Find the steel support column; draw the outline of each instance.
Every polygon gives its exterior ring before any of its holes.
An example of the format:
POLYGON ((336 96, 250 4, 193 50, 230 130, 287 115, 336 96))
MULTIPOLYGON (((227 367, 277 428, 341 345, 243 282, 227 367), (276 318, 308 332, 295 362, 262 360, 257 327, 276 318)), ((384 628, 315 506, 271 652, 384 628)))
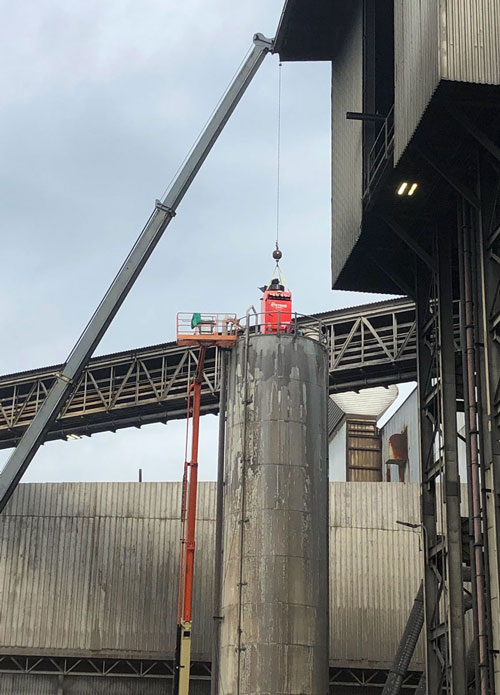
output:
POLYGON ((422 488, 421 493, 421 516, 423 528, 425 561, 424 572, 424 605, 426 644, 426 681, 429 687, 429 692, 439 692, 443 678, 444 660, 441 656, 441 650, 435 646, 433 631, 439 620, 439 600, 441 592, 441 574, 435 571, 430 559, 436 557, 435 550, 438 544, 436 500, 436 478, 439 471, 434 475, 434 442, 439 421, 436 395, 435 376, 437 369, 437 313, 434 299, 437 293, 435 286, 435 273, 418 261, 418 267, 416 274, 417 358, 419 415, 422 488))
POLYGON ((449 633, 449 669, 450 691, 455 695, 466 694, 465 639, 462 564, 462 540, 460 506, 460 483, 458 467, 456 401, 457 402, 455 357, 453 323, 452 250, 451 240, 448 234, 438 234, 438 311, 440 360, 439 366, 441 421, 441 449, 440 453, 443 463, 443 471, 441 491, 442 501, 445 511, 445 526, 443 530, 443 543, 445 566, 445 597, 447 612, 443 617, 449 633))
POLYGON ((448 230, 439 230, 435 236, 435 252, 436 264, 432 269, 418 261, 416 294, 417 298, 418 360, 422 494, 421 498, 425 553, 424 584, 425 608, 427 689, 428 695, 437 695, 443 689, 453 695, 466 695, 464 606, 463 600, 462 549, 457 443, 455 353, 453 322, 452 253, 451 240, 448 230))
POLYGON ((488 560, 486 569, 488 578, 487 594, 491 631, 494 692, 500 693, 500 600, 499 591, 500 557, 499 545, 500 539, 500 176, 497 166, 484 151, 480 156, 478 183, 481 207, 477 222, 476 244, 479 314, 477 361, 479 376, 480 400, 479 421, 484 500, 486 520, 485 529, 488 560))

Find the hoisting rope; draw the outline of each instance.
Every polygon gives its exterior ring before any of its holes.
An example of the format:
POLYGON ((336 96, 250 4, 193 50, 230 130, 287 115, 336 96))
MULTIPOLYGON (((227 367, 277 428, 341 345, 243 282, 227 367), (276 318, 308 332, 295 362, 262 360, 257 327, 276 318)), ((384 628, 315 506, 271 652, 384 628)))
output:
POLYGON ((281 143, 281 106, 282 84, 282 64, 280 61, 278 75, 278 101, 277 124, 277 171, 276 194, 276 234, 275 249, 272 255, 276 263, 276 266, 267 287, 271 285, 272 281, 277 277, 279 279, 279 283, 283 285, 287 288, 287 284, 278 262, 282 257, 282 253, 279 247, 280 204, 280 165, 281 143))
MULTIPOLYGON (((282 64, 280 61, 278 71, 278 103, 277 126, 277 184, 276 207, 276 251, 279 251, 279 233, 280 211, 280 161, 281 139, 281 104, 282 82, 282 64)), ((278 265, 279 258, 278 257, 277 263, 278 265)))
POLYGON ((277 260, 276 265, 276 266, 268 284, 267 283, 267 288, 269 288, 271 284, 273 279, 277 278, 279 279, 279 283, 285 287, 285 290, 288 290, 288 284, 284 275, 279 265, 279 263, 277 260))

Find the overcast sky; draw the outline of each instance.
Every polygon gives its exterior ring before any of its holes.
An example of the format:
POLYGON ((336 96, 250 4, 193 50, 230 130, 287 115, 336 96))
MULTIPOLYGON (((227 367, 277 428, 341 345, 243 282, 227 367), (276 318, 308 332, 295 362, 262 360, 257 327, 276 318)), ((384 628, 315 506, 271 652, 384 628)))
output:
MULTIPOLYGON (((153 209, 246 53, 256 30, 274 36, 284 0, 254 0, 250 4, 224 0, 105 0, 24 0, 3 5, 0 32, 1 71, 0 78, 0 214, 3 282, 0 296, 1 374, 63 362, 153 209)), ((240 315, 261 296, 257 289, 272 274, 276 219, 278 56, 268 56, 179 208, 178 213, 95 354, 117 351, 174 339, 176 311, 234 311, 240 315)), ((326 63, 287 63, 282 66, 282 121, 280 242, 284 256, 281 264, 294 295, 294 308, 304 314, 378 300, 379 296, 331 291, 330 275, 330 66, 326 63)), ((179 422, 99 435, 77 441, 48 443, 41 449, 23 480, 135 480, 140 467, 146 480, 179 479, 183 462, 184 423, 179 422)), ((200 478, 213 479, 215 469, 217 418, 209 415, 202 420, 200 478)), ((0 451, 0 465, 8 457, 0 451)))

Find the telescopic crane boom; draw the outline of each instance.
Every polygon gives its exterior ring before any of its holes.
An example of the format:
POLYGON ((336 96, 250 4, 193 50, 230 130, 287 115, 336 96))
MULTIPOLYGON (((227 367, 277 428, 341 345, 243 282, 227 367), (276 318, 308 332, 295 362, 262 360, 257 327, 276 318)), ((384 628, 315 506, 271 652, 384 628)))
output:
POLYGON ((272 51, 274 41, 256 33, 253 48, 232 82, 163 200, 157 200, 153 211, 135 244, 69 356, 45 400, 0 474, 0 512, 2 511, 68 398, 77 385, 79 377, 117 312, 171 220, 176 215, 176 209, 259 67, 267 53, 272 51))

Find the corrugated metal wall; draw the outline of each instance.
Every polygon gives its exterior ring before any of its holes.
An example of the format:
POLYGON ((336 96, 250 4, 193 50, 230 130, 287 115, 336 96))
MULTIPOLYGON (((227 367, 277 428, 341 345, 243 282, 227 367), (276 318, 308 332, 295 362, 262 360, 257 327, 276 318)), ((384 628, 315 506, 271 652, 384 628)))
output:
POLYGON ((394 8, 395 38, 395 136, 394 159, 396 164, 409 142, 439 82, 440 77, 438 48, 439 44, 439 0, 395 0, 394 8))
POLYGON ((442 0, 442 33, 441 74, 443 79, 484 84, 500 84, 500 0, 442 0))
POLYGON ((359 237, 361 229, 363 184, 362 179, 362 125, 360 121, 346 120, 346 111, 363 112, 363 4, 361 0, 350 0, 348 10, 343 0, 333 10, 342 14, 342 26, 348 26, 348 36, 343 36, 340 47, 332 59, 332 232, 333 236, 332 251, 332 275, 334 279, 338 276, 359 237), (349 13, 349 19, 346 23, 345 13, 349 13))
POLYGON ((395 163, 399 159, 416 129, 431 98, 441 79, 452 81, 500 85, 500 0, 420 0, 412 2, 405 0, 395 0, 395 163))
POLYGON ((58 695, 59 680, 57 676, 49 676, 21 674, 0 674, 0 682, 2 695, 58 695))
MULTIPOLYGON (((0 653, 56 654, 142 658, 173 657, 176 614, 180 484, 174 483, 21 484, 0 520, 0 599, 3 613, 0 623, 0 653)), ((397 519, 418 523, 418 485, 394 485, 383 483, 337 483, 330 483, 330 658, 336 665, 387 665, 391 662, 420 580, 418 534, 395 523, 397 519)), ((213 539, 215 500, 215 483, 200 483, 198 542, 196 565, 194 659, 210 659, 212 612, 213 539)))
MULTIPOLYGON (((419 549, 419 533, 397 524, 397 520, 419 524, 419 486, 414 484, 358 483, 332 483, 330 489, 330 660, 335 664, 369 667, 384 662, 388 665, 392 660, 420 583, 422 558, 419 549)), ((411 667, 421 667, 423 660, 422 645, 420 641, 411 667)))
MULTIPOLYGON (((175 637, 179 543, 180 483, 141 483, 63 484, 22 484, 0 518, 0 599, 2 610, 0 625, 0 645, 4 650, 54 654, 99 655, 161 658, 174 653, 175 637)), ((194 618, 207 628, 196 632, 193 641, 193 659, 209 660, 211 651, 212 590, 214 537, 215 483, 206 483, 200 486, 198 532, 201 542, 197 550, 194 618)))
MULTIPOLYGON (((142 679, 82 676, 69 676, 62 678, 55 676, 28 674, 0 674, 0 691, 2 695, 170 695, 172 687, 171 681, 147 678, 142 679)), ((190 684, 190 695, 210 695, 210 680, 193 680, 190 684)))

